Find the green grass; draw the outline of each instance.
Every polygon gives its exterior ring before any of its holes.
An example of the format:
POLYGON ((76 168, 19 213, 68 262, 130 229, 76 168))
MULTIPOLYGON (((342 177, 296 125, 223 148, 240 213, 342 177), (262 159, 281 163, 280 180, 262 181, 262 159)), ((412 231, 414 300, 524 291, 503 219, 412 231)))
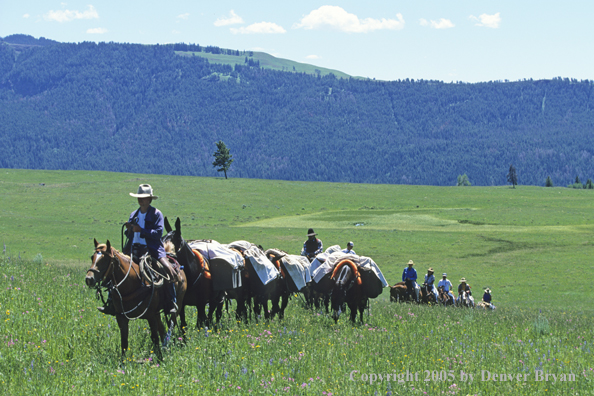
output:
MULTIPOLYGON (((351 325, 343 315, 336 325, 330 317, 305 310, 298 299, 292 299, 284 322, 238 324, 225 315, 221 332, 190 327, 186 345, 177 342, 164 352, 164 361, 158 363, 151 348, 146 321, 131 322, 130 349, 123 363, 119 362, 119 333, 114 319, 99 314, 94 308, 98 303, 84 284, 82 271, 37 261, 27 261, 0 260, 0 392, 11 395, 24 394, 48 395, 63 394, 209 394, 232 395, 250 394, 328 395, 390 394, 394 395, 495 394, 539 395, 543 394, 594 395, 593 345, 594 321, 591 315, 575 310, 539 310, 501 306, 495 312, 394 304, 381 300, 372 302, 370 315, 365 314, 365 325, 351 325), (526 381, 493 382, 480 380, 483 370, 498 374, 529 375, 526 381), (575 374, 575 381, 535 381, 535 369, 557 376, 575 374), (390 374, 392 379, 370 382, 372 375, 390 374), (473 374, 475 381, 460 381, 461 371, 473 374), (414 380, 401 382, 407 371, 418 375, 414 380), (447 375, 441 380, 429 376, 443 371, 447 375)), ((195 310, 188 309, 190 323, 195 323, 195 310)))
MULTIPOLYGON (((101 172, 32 171, 5 169, 0 170, 0 242, 7 246, 0 259, 0 390, 1 394, 226 394, 326 394, 343 395, 378 394, 458 395, 527 394, 593 394, 593 352, 594 326, 590 283, 594 206, 590 190, 528 187, 442 187, 299 182, 144 175, 101 172), (371 316, 365 316, 366 325, 351 325, 344 315, 336 326, 329 317, 304 310, 294 297, 283 322, 239 325, 226 316, 220 334, 190 327, 186 346, 173 345, 161 363, 155 363, 145 322, 132 322, 128 358, 121 366, 118 359, 119 335, 114 318, 99 315, 93 292, 84 286, 84 275, 90 264, 93 237, 119 245, 121 225, 138 205, 130 195, 140 183, 151 183, 160 197, 154 204, 169 218, 181 217, 185 238, 210 238, 223 242, 242 239, 298 254, 308 227, 314 227, 326 246, 354 241, 357 253, 374 258, 391 284, 398 282, 406 262, 413 258, 420 276, 430 266, 448 274, 453 283, 466 276, 478 296, 482 287, 490 286, 498 310, 489 312, 389 304, 387 290, 371 304, 371 316), (371 374, 401 374, 407 371, 420 374, 453 370, 454 381, 368 382, 371 374), (531 374, 528 381, 487 381, 459 382, 460 370, 480 377, 482 369, 499 374, 531 374), (576 382, 535 381, 534 371, 538 368, 549 374, 576 374, 576 382), (355 380, 348 378, 355 369, 355 380)), ((189 323, 195 323, 195 310, 188 308, 189 323)))
POLYGON ((189 239, 209 238, 224 242, 242 239, 296 253, 300 252, 307 228, 314 227, 326 247, 354 240, 356 252, 375 259, 391 284, 398 282, 406 262, 413 258, 420 276, 431 266, 439 274, 445 271, 454 283, 465 276, 474 288, 490 287, 497 303, 538 308, 570 305, 586 309, 591 307, 582 296, 591 288, 586 274, 591 271, 590 258, 594 253, 594 197, 590 191, 561 188, 520 187, 446 187, 329 183, 186 177, 98 172, 31 171, 0 169, 1 203, 0 208, 0 243, 6 244, 6 255, 31 260, 39 254, 48 262, 67 263, 81 269, 88 267, 93 238, 103 241, 109 239, 118 247, 121 242, 121 225, 138 205, 127 193, 135 192, 139 183, 151 183, 160 197, 154 204, 170 219, 181 218, 184 236, 189 239))
MULTIPOLYGON (((337 70, 329 69, 309 64, 297 62, 282 58, 278 58, 263 52, 252 51, 253 56, 248 56, 251 60, 260 62, 260 67, 274 70, 309 74, 314 75, 319 74, 323 76, 333 73, 337 78, 351 78, 351 76, 343 72, 337 70)), ((203 52, 189 52, 175 51, 179 56, 199 56, 207 59, 211 63, 223 64, 233 66, 236 64, 245 65, 245 59, 247 55, 240 55, 240 56, 221 54, 215 54, 203 52)))

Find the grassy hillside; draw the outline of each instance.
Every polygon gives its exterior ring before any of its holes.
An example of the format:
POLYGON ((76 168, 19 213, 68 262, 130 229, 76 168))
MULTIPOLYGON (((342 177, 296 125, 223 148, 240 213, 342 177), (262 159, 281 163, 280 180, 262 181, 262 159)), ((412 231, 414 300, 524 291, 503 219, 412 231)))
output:
POLYGON ((251 51, 247 54, 238 56, 223 54, 215 54, 207 52, 192 52, 176 51, 177 54, 183 56, 197 56, 205 58, 211 63, 223 64, 233 66, 236 64, 244 65, 246 57, 255 62, 259 62, 260 67, 274 70, 301 73, 324 76, 332 73, 339 78, 351 78, 348 74, 336 70, 324 68, 309 64, 297 62, 286 59, 276 57, 264 52, 251 51))
POLYGON ((358 254, 373 257, 391 284, 398 282, 406 262, 412 258, 421 277, 431 265, 438 275, 445 271, 454 284, 462 277, 466 277, 477 292, 488 285, 498 304, 538 308, 570 305, 591 310, 588 300, 584 299, 590 288, 591 257, 594 252, 594 202, 591 191, 560 188, 519 187, 444 187, 352 184, 186 177, 97 172, 28 171, 4 169, 0 171, 2 202, 0 206, 0 242, 6 245, 6 256, 30 259, 41 256, 46 263, 69 263, 82 271, 88 267, 93 238, 103 241, 110 239, 116 246, 120 245, 122 224, 137 207, 135 200, 127 194, 135 191, 140 183, 150 183, 161 198, 154 203, 170 219, 180 216, 185 238, 210 238, 225 243, 241 239, 295 253, 300 251, 308 227, 313 227, 327 247, 353 240, 358 254))

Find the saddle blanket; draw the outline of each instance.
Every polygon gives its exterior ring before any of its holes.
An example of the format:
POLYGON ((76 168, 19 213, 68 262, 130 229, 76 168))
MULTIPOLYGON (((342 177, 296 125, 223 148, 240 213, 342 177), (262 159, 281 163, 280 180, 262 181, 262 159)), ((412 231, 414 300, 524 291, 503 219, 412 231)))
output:
POLYGON ((305 287, 307 283, 311 281, 310 265, 309 261, 306 257, 297 255, 286 255, 281 259, 289 275, 295 284, 298 290, 300 291, 305 287))
POLYGON ((349 260, 353 262, 364 271, 372 271, 379 280, 380 280, 383 287, 387 287, 388 283, 376 263, 372 259, 368 257, 342 253, 343 252, 337 252, 328 256, 325 261, 312 273, 312 279, 317 283, 327 274, 333 270, 337 263, 343 260, 349 260))
POLYGON ((331 254, 340 253, 342 253, 342 248, 338 245, 333 245, 326 249, 325 252, 318 254, 312 262, 311 261, 310 271, 312 275, 318 267, 324 263, 331 254))
POLYGON ((188 244, 191 249, 198 250, 203 257, 209 264, 209 268, 211 273, 213 284, 213 289, 216 291, 232 289, 242 286, 241 276, 241 272, 244 268, 244 258, 236 251, 230 249, 216 241, 210 240, 200 240, 196 241, 189 241, 188 244))
POLYGON ((245 241, 236 241, 226 245, 230 248, 236 249, 242 252, 246 260, 249 260, 256 273, 263 284, 266 285, 281 275, 280 273, 273 263, 268 259, 259 247, 252 243, 245 241))

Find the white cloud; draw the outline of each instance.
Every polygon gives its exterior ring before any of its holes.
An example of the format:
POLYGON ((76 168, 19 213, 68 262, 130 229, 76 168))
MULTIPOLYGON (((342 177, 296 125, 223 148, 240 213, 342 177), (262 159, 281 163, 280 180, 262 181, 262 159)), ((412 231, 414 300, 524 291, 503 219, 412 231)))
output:
POLYGON ((321 57, 317 55, 310 55, 306 56, 306 59, 321 59, 321 57))
POLYGON ((23 15, 23 19, 24 17, 25 19, 30 17, 30 14, 27 13, 23 15))
POLYGON ((236 28, 232 28, 230 29, 233 34, 279 34, 286 33, 286 30, 280 26, 274 23, 270 22, 261 22, 250 25, 246 27, 236 28))
POLYGON ((366 33, 371 31, 387 29, 391 30, 402 29, 405 24, 402 14, 396 14, 397 19, 379 19, 367 18, 360 20, 356 15, 348 13, 342 8, 338 6, 330 6, 326 5, 312 11, 292 27, 295 28, 303 28, 308 30, 329 27, 345 32, 358 33, 366 33))
POLYGON ((176 30, 172 30, 172 34, 181 34, 181 31, 176 30))
POLYGON ((104 28, 91 28, 86 31, 87 34, 103 34, 108 32, 108 30, 104 28))
POLYGON ((472 15, 468 18, 474 20, 479 22, 474 25, 492 28, 499 28, 501 21, 500 13, 495 13, 497 14, 490 15, 486 14, 481 14, 478 18, 472 15))
POLYGON ((95 8, 91 5, 89 5, 87 10, 83 11, 71 10, 65 10, 55 11, 51 10, 46 14, 44 15, 44 19, 50 21, 64 22, 68 22, 77 19, 98 19, 99 16, 95 8))
POLYGON ((181 14, 177 16, 177 19, 188 20, 188 19, 190 15, 189 13, 183 13, 185 14, 181 14))
POLYGON ((222 26, 226 26, 236 24, 242 24, 244 23, 243 19, 234 12, 235 11, 231 9, 229 17, 222 17, 218 19, 214 22, 214 25, 218 27, 222 26))
POLYGON ((419 22, 421 26, 429 26, 435 29, 443 29, 452 28, 456 26, 450 21, 450 20, 442 18, 438 21, 433 21, 435 20, 427 21, 426 19, 420 18, 419 22))

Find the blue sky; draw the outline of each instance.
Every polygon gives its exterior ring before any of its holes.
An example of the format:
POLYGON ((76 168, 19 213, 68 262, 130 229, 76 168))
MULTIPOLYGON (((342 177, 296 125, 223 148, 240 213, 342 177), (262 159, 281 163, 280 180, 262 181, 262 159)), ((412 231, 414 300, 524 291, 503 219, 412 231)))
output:
POLYGON ((515 0, 511 1, 465 0, 316 1, 308 0, 295 1, 179 0, 158 1, 120 0, 51 1, 43 0, 0 0, 0 37, 19 33, 66 42, 96 41, 151 44, 184 42, 241 50, 263 51, 278 57, 339 70, 351 75, 387 80, 411 79, 475 82, 496 80, 545 79, 560 77, 594 80, 594 1, 515 0))

